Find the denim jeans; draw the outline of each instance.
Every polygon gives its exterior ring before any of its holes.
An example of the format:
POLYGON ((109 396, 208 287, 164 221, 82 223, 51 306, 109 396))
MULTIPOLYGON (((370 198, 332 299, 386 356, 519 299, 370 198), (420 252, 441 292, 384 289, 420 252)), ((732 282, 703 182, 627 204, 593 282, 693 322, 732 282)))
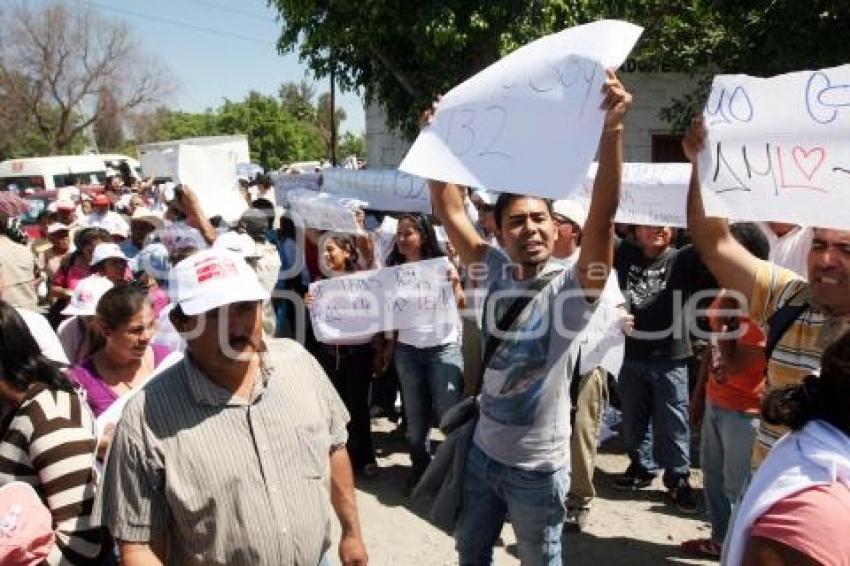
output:
POLYGON ((688 477, 690 466, 688 400, 688 368, 686 360, 632 360, 624 361, 619 378, 618 387, 622 403, 624 444, 632 465, 650 473, 655 470, 650 446, 654 446, 654 458, 664 470, 664 484, 671 489, 680 477, 688 477))
POLYGON ((567 467, 551 472, 527 471, 502 464, 490 458, 473 443, 467 457, 463 490, 463 503, 455 530, 455 536, 460 566, 490 566, 493 562, 493 549, 508 514, 517 539, 517 546, 521 564, 545 566, 558 566, 562 564, 561 537, 565 512, 565 501, 569 486, 569 471, 567 467))
POLYGON ((394 358, 402 394, 407 430, 407 436, 414 475, 421 475, 430 462, 429 435, 431 424, 432 406, 436 409, 439 418, 462 398, 462 356, 459 343, 455 343, 425 348, 419 348, 399 342, 396 347, 394 358))
POLYGON ((735 505, 741 498, 750 478, 752 449, 758 424, 758 418, 752 415, 719 407, 707 400, 703 419, 700 451, 706 505, 712 527, 712 541, 722 545, 725 538, 729 521, 735 505))

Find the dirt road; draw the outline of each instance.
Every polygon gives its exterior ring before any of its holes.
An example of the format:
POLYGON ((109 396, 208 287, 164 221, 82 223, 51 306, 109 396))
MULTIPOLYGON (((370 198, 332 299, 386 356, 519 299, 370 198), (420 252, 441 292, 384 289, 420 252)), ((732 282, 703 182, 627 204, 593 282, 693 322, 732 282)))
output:
MULTIPOLYGON (((614 447, 604 449, 599 457, 596 483, 599 494, 589 518, 588 529, 583 533, 564 533, 564 563, 571 566, 644 566, 664 564, 715 564, 686 557, 679 551, 679 542, 690 538, 708 537, 709 531, 704 515, 684 516, 668 503, 660 479, 650 489, 630 494, 618 493, 611 488, 611 481, 627 467, 627 458, 614 447)), ((392 432, 395 426, 384 419, 374 420, 373 429, 382 474, 374 480, 358 479, 358 502, 371 564, 378 566, 398 566, 409 565, 438 566, 458 564, 453 539, 432 526, 420 516, 425 510, 412 508, 410 502, 402 496, 402 488, 409 469, 409 462, 402 439, 392 432)), ((502 543, 496 549, 495 561, 497 565, 519 565, 513 533, 509 525, 502 532, 502 543)), ((693 478, 695 486, 701 486, 701 477, 696 470, 693 478)))

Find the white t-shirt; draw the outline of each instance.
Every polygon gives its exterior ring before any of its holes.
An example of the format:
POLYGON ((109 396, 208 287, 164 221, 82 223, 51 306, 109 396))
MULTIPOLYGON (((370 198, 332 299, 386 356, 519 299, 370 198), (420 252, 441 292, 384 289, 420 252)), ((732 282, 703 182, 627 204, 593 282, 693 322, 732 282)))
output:
POLYGON ((797 226, 781 237, 776 235, 767 223, 761 222, 758 224, 769 241, 770 246, 769 261, 784 268, 792 270, 806 280, 808 275, 806 258, 812 246, 813 228, 797 226))
POLYGON ((17 311, 27 325, 31 334, 41 349, 43 355, 49 359, 61 363, 68 364, 69 360, 56 334, 44 316, 38 313, 30 311, 26 309, 16 307, 17 311))

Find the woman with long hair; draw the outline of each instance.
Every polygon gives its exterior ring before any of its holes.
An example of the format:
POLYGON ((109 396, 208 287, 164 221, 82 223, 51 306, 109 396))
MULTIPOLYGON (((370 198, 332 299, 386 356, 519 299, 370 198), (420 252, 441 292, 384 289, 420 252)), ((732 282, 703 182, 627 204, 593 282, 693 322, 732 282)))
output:
MULTIPOLYGON (((374 334, 365 334, 361 336, 317 342, 316 356, 328 375, 350 414, 347 448, 351 459, 353 469, 370 478, 378 474, 378 469, 371 434, 369 391, 374 355, 374 334)), ((338 233, 325 233, 319 239, 321 272, 328 278, 359 272, 358 262, 362 254, 353 237, 338 233)), ((309 309, 312 305, 313 297, 308 293, 304 298, 309 309)))
POLYGON ((93 467, 95 460, 95 442, 93 416, 60 366, 44 357, 22 318, 13 307, 0 299, 0 486, 16 480, 30 484, 52 514, 55 544, 45 562, 49 564, 75 564, 92 563, 107 550, 102 529, 91 522, 91 511, 95 498, 96 479, 93 467))
MULTIPOLYGON (((442 324, 421 326, 397 331, 380 343, 379 364, 384 369, 394 360, 401 388, 406 426, 406 434, 412 462, 412 472, 405 486, 405 493, 409 494, 430 462, 429 435, 432 413, 435 408, 438 418, 462 398, 462 355, 460 345, 459 318, 442 324)), ((444 256, 432 226, 424 216, 417 214, 402 214, 398 220, 395 243, 386 260, 387 267, 426 260, 444 256)), ((463 297, 457 272, 452 268, 450 272, 454 291, 459 307, 463 307, 463 297)))
POLYGON ((792 431, 775 444, 755 474, 749 488, 740 504, 724 549, 723 564, 751 566, 769 564, 773 566, 794 566, 850 564, 850 539, 846 536, 850 523, 850 331, 823 350, 820 377, 808 376, 803 383, 773 390, 766 395, 762 405, 762 418, 771 424, 788 426, 792 431))

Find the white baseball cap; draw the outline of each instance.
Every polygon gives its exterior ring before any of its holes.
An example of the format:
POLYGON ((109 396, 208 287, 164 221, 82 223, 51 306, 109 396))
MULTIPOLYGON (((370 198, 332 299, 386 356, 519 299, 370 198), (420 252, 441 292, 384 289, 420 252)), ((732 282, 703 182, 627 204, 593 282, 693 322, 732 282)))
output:
POLYGON ((59 222, 55 222, 50 224, 47 228, 47 235, 53 234, 60 231, 70 231, 69 226, 63 223, 59 222))
POLYGON ((91 267, 110 258, 118 258, 128 262, 128 259, 117 244, 113 243, 100 243, 95 248, 90 263, 91 267))
POLYGON ((234 303, 250 301, 262 301, 269 298, 269 294, 261 284, 256 273, 244 260, 241 256, 228 250, 219 248, 211 248, 197 253, 183 260, 173 267, 170 274, 169 295, 173 303, 180 306, 184 314, 192 316, 234 303))
POLYGON ((113 283, 107 278, 97 275, 92 275, 81 280, 77 283, 69 303, 61 312, 64 315, 68 315, 91 316, 95 314, 97 305, 100 299, 107 291, 113 287, 113 283))
POLYGON ((216 239, 213 244, 213 248, 224 249, 237 254, 246 259, 262 257, 258 250, 255 241, 247 234, 231 231, 220 235, 216 239))
POLYGON ((554 213, 564 217, 577 224, 581 227, 583 227, 586 220, 587 213, 583 205, 575 200, 567 199, 562 199, 553 201, 553 209, 554 213))

